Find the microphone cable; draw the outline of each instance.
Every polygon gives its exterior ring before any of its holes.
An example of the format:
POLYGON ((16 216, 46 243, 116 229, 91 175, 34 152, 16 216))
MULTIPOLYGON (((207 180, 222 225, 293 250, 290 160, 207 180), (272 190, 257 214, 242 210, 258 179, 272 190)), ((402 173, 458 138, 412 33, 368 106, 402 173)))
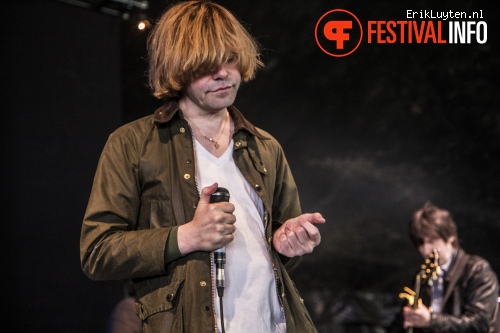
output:
POLYGON ((215 262, 216 266, 216 285, 217 293, 219 298, 220 310, 221 333, 225 333, 224 321, 223 302, 223 298, 225 283, 224 267, 225 261, 225 247, 214 251, 215 262))

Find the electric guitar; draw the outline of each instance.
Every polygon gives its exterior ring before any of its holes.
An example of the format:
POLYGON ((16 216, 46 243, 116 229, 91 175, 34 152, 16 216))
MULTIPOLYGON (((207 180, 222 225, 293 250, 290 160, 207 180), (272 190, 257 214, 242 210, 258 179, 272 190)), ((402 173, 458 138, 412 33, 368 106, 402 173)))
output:
MULTIPOLYGON (((426 283, 430 286, 432 286, 434 281, 438 279, 439 275, 441 274, 441 270, 439 266, 439 253, 437 249, 434 249, 433 251, 421 266, 421 270, 419 272, 416 276, 415 282, 415 286, 414 291, 407 287, 404 288, 405 293, 400 293, 399 297, 407 300, 412 309, 415 309, 421 305, 421 301, 420 296, 421 287, 426 283)), ((413 327, 406 328, 406 333, 413 333, 413 327)))

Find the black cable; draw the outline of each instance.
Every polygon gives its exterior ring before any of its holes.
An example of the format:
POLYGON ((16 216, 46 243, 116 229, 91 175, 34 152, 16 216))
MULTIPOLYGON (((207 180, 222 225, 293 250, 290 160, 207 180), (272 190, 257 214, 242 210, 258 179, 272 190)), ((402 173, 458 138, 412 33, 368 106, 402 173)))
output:
POLYGON ((220 313, 221 329, 221 333, 225 333, 224 321, 223 308, 223 299, 222 295, 219 295, 220 305, 220 313))

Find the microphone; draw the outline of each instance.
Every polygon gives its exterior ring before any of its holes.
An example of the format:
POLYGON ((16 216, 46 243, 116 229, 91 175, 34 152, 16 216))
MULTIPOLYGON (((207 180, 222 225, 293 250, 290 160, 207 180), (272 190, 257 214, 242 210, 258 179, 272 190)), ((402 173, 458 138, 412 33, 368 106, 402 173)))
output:
MULTIPOLYGON (((223 293, 225 285, 224 263, 226 262, 225 247, 214 250, 214 256, 216 268, 216 284, 217 292, 219 297, 223 297, 223 293)), ((218 187, 216 191, 210 196, 210 203, 225 202, 229 202, 230 195, 228 190, 223 187, 218 187)))

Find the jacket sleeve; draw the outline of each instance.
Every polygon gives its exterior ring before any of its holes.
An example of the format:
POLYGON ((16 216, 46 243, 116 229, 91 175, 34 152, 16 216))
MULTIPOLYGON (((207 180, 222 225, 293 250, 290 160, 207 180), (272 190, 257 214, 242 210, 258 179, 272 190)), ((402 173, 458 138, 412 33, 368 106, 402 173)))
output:
POLYGON ((95 176, 89 201, 82 225, 80 241, 80 258, 83 271, 89 278, 97 280, 110 280, 125 279, 151 276, 165 273, 164 262, 164 254, 166 242, 170 228, 162 228, 142 230, 136 230, 141 201, 140 192, 139 177, 137 173, 140 150, 140 144, 134 135, 129 135, 133 130, 129 128, 125 129, 121 128, 110 136, 104 148, 100 158, 95 176))
POLYGON ((487 262, 483 260, 479 260, 473 264, 469 272, 465 274, 464 279, 461 283, 464 287, 462 291, 461 300, 463 303, 461 306, 461 314, 457 316, 449 314, 432 314, 431 327, 431 332, 461 332, 488 333, 496 306, 498 299, 498 294, 499 290, 497 277, 487 262))

